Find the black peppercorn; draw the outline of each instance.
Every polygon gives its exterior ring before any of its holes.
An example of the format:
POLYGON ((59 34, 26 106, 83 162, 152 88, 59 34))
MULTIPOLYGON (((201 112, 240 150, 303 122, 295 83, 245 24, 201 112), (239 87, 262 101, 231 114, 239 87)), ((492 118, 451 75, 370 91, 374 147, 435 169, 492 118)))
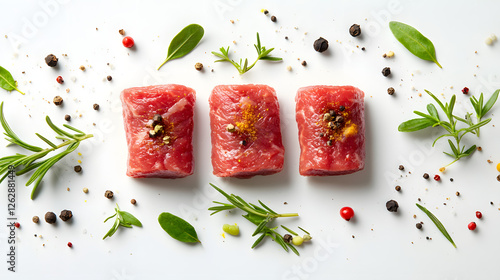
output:
POLYGON ((424 179, 429 179, 429 177, 430 177, 428 173, 424 173, 423 176, 424 179))
POLYGON ((199 62, 195 63, 195 69, 199 71, 201 71, 203 68, 203 64, 199 62))
POLYGON ((404 170, 404 166, 403 165, 399 165, 398 169, 399 167, 399 170, 404 170))
POLYGON ((95 110, 99 110, 99 104, 93 104, 93 109, 95 110))
POLYGON ((74 171, 78 173, 80 173, 82 171, 82 167, 79 165, 75 166, 74 167, 74 171))
POLYGON ((500 181, 500 175, 498 175, 497 178, 498 181, 500 181))
POLYGON ((456 194, 456 196, 460 196, 460 192, 457 191, 456 194))
POLYGON ((304 60, 305 61, 302 61, 301 65, 304 66, 308 65, 306 64, 308 63, 304 60))
POLYGON ((70 121, 71 120, 71 116, 67 114, 67 116, 66 114, 64 118, 66 121, 70 121))
POLYGON ((399 192, 400 190, 401 192, 401 187, 399 185, 395 187, 395 190, 399 192))
POLYGON ((108 75, 107 78, 108 81, 111 81, 112 80, 112 76, 108 75))
POLYGON ((417 223, 416 226, 417 229, 422 229, 422 224, 421 223, 417 223))
POLYGON ((241 142, 240 140, 240 145, 245 146, 247 145, 247 141, 246 140, 242 140, 241 142))
POLYGON ((72 216, 72 211, 70 210, 62 210, 60 216, 59 216, 61 220, 66 221, 67 221, 72 218, 73 214, 72 216))
POLYGON ((323 52, 327 50, 328 48, 328 41, 325 39, 321 37, 315 41, 313 45, 314 49, 319 52, 323 52))
POLYGON ((272 22, 276 22, 277 20, 276 16, 272 15, 274 16, 271 16, 271 20, 272 22))
POLYGON ((288 243, 292 242, 293 238, 292 235, 288 234, 285 234, 283 237, 283 238, 286 243, 288 243))
POLYGON ((361 50, 364 51, 367 49, 364 47, 362 47, 361 50))
POLYGON ((349 32, 351 36, 356 37, 360 35, 361 34, 361 30, 360 25, 356 24, 354 24, 349 28, 349 32))
POLYGON ((33 216, 32 220, 34 223, 38 223, 39 221, 39 217, 37 216, 33 216))
POLYGON ((333 145, 333 141, 332 140, 328 140, 327 143, 328 146, 332 146, 333 145))
POLYGON ((339 106, 339 110, 341 111, 344 111, 345 110, 345 106, 341 106, 343 105, 339 106))
POLYGON ((387 90, 387 91, 389 95, 393 95, 395 93, 395 89, 393 87, 389 87, 387 90))
POLYGON ((55 96, 57 97, 54 97, 53 102, 56 106, 58 106, 62 105, 63 101, 63 98, 59 96, 55 96))
POLYGON ((50 67, 54 67, 57 66, 58 60, 58 59, 55 55, 51 54, 50 54, 46 56, 45 59, 46 64, 50 67))
POLYGON ((384 68, 383 68, 382 72, 383 76, 387 77, 387 75, 388 77, 391 73, 390 67, 386 67, 384 68))
POLYGON ((51 212, 47 212, 45 215, 45 221, 50 224, 51 224, 55 223, 57 218, 55 214, 56 213, 51 212))
POLYGON ((111 199, 112 199, 114 194, 113 193, 111 190, 106 190, 105 195, 106 198, 111 199))
POLYGON ((159 114, 155 114, 153 117, 153 122, 154 124, 158 124, 162 123, 162 116, 159 114))
POLYGON ((270 12, 268 10, 264 10, 264 14, 266 15, 270 12))
POLYGON ((393 212, 397 212, 399 206, 397 202, 394 200, 390 200, 386 203, 386 207, 388 211, 393 212))

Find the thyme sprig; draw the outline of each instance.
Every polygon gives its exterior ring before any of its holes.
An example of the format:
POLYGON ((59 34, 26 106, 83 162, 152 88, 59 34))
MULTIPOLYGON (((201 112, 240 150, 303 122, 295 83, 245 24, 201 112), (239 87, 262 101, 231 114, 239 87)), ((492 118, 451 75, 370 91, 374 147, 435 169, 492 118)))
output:
POLYGON ((484 106, 483 103, 483 93, 478 100, 473 96, 470 101, 476 112, 477 124, 472 121, 472 113, 466 113, 465 118, 459 117, 453 114, 456 98, 455 94, 452 96, 449 103, 444 104, 433 94, 429 91, 425 90, 436 102, 442 110, 448 120, 441 119, 435 106, 431 103, 427 105, 428 114, 414 110, 415 114, 421 117, 409 120, 404 122, 399 125, 398 130, 402 132, 411 132, 420 130, 429 127, 433 127, 440 126, 448 132, 436 138, 432 146, 440 139, 444 137, 449 137, 448 142, 452 153, 446 152, 443 153, 455 159, 448 166, 462 158, 469 156, 477 149, 475 144, 466 149, 466 145, 462 145, 461 141, 465 135, 469 133, 476 134, 479 138, 479 129, 490 122, 492 118, 481 120, 490 110, 496 101, 500 90, 496 90, 484 106), (458 122, 466 123, 466 127, 460 128, 457 126, 458 122))
POLYGON ((229 46, 225 50, 223 46, 220 49, 220 53, 213 51, 212 54, 222 59, 214 61, 216 62, 229 62, 237 69, 240 74, 244 74, 254 67, 256 63, 260 60, 277 61, 281 61, 283 58, 270 56, 270 54, 275 48, 266 49, 266 47, 261 45, 259 34, 257 32, 257 44, 254 45, 258 54, 258 56, 254 63, 248 66, 248 58, 243 62, 241 58, 239 64, 233 60, 229 58, 229 46))
POLYGON ((230 210, 238 208, 248 213, 242 216, 257 226, 256 230, 253 232, 252 236, 260 235, 251 247, 252 249, 261 243, 266 236, 269 237, 281 246, 287 253, 289 250, 293 251, 296 255, 300 255, 298 251, 292 244, 285 242, 282 235, 277 231, 278 227, 269 227, 268 225, 275 219, 281 217, 294 217, 298 216, 298 213, 288 213, 280 214, 276 212, 263 203, 262 201, 258 200, 260 206, 252 203, 248 203, 239 196, 232 194, 230 195, 214 185, 209 184, 227 199, 231 204, 214 201, 213 202, 219 205, 208 208, 208 210, 213 211, 211 214, 212 215, 225 210, 230 210))
POLYGON ((50 128, 58 134, 56 138, 64 141, 57 145, 38 133, 34 134, 51 147, 43 148, 29 144, 19 138, 10 127, 5 119, 3 112, 3 101, 0 105, 0 123, 4 130, 5 139, 11 143, 8 144, 13 144, 35 153, 28 155, 17 153, 13 155, 0 158, 0 176, 2 176, 0 183, 6 178, 9 173, 9 166, 16 168, 22 165, 23 169, 17 171, 15 175, 22 175, 34 169, 35 171, 25 185, 28 186, 34 183, 31 195, 32 200, 36 191, 43 178, 50 168, 67 155, 77 149, 81 141, 93 137, 93 134, 87 134, 67 124, 63 124, 64 127, 77 133, 73 134, 54 125, 50 118, 46 115, 46 121, 50 128), (53 151, 66 147, 66 149, 55 155, 46 159, 40 160, 53 151))

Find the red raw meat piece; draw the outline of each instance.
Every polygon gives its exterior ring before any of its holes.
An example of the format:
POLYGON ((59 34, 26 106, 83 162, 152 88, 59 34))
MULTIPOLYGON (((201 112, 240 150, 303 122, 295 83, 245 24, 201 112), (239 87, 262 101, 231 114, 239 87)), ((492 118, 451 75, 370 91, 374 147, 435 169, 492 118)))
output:
POLYGON ((296 98, 296 117, 299 133, 299 142, 301 151, 299 169, 302 176, 323 176, 349 174, 363 169, 365 164, 365 132, 364 109, 364 93, 356 87, 350 86, 311 86, 299 88, 296 98), (330 119, 324 120, 324 114, 331 110, 344 119, 340 122, 330 119), (344 111, 340 111, 342 106, 346 107, 344 111))
POLYGON ((211 129, 213 174, 220 177, 230 177, 247 178, 257 175, 269 175, 279 172, 283 169, 284 157, 284 149, 282 142, 280 125, 279 106, 276 94, 273 88, 265 85, 219 85, 214 88, 209 100, 211 129), (230 123, 235 126, 235 132, 230 132, 226 129, 230 123))
POLYGON ((180 85, 164 85, 130 88, 124 90, 121 94, 125 132, 129 151, 127 175, 136 178, 145 177, 178 178, 192 175, 194 166, 192 140, 195 93, 193 89, 180 85), (149 134, 154 114, 161 114, 166 132, 159 137, 151 138, 149 134), (169 136, 171 140, 167 145, 163 140, 163 136, 169 136))

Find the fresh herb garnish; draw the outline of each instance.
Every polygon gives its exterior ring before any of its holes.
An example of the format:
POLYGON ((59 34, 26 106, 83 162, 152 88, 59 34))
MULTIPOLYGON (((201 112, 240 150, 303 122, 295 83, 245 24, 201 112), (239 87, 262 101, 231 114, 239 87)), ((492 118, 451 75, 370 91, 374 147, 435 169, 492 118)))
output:
POLYGON ((0 87, 8 91, 10 91, 15 90, 24 95, 24 93, 17 88, 17 83, 14 79, 10 72, 4 68, 0 66, 0 87))
POLYGON ((435 49, 433 43, 416 29, 406 24, 400 22, 392 21, 388 24, 393 34, 399 42, 409 50, 413 54, 421 59, 435 62, 441 69, 442 67, 438 62, 436 58, 436 54, 435 49))
POLYGON ((172 40, 169 46, 168 51, 167 57, 163 63, 159 66, 157 70, 158 70, 167 62, 174 59, 179 58, 184 56, 190 52, 195 48, 202 38, 204 34, 204 29, 200 25, 196 24, 190 24, 180 31, 172 40))
POLYGON ((5 132, 4 133, 8 138, 4 138, 11 143, 19 146, 34 153, 30 155, 26 155, 17 153, 14 155, 0 158, 0 176, 5 173, 5 175, 0 179, 0 183, 5 179, 8 174, 9 166, 16 168, 22 165, 24 168, 16 172, 16 175, 22 175, 34 169, 36 169, 26 184, 27 187, 34 182, 34 185, 31 194, 31 199, 33 199, 36 190, 44 176, 52 166, 64 157, 77 149, 81 141, 93 137, 93 134, 87 134, 67 124, 63 124, 64 127, 77 133, 73 134, 54 125, 48 116, 46 116, 46 121, 50 128, 58 134, 56 138, 64 141, 57 145, 50 141, 46 138, 39 134, 35 133, 38 137, 50 146, 49 148, 42 148, 28 144, 20 139, 13 131, 5 120, 3 112, 3 101, 0 105, 0 122, 5 132), (47 159, 41 161, 37 161, 51 152, 67 146, 67 148, 61 152, 47 159))
POLYGON ((456 141, 455 143, 448 139, 452 153, 443 152, 455 159, 450 165, 461 158, 471 155, 476 150, 476 144, 466 149, 466 145, 461 145, 461 141, 466 134, 471 133, 479 136, 479 128, 490 122, 491 118, 484 120, 480 120, 492 107, 498 97, 499 90, 496 91, 484 106, 482 106, 483 94, 478 102, 475 98, 471 98, 470 100, 476 111, 477 115, 477 123, 472 122, 471 113, 466 113, 465 119, 454 115, 453 111, 456 100, 456 95, 451 96, 450 103, 444 104, 434 95, 430 91, 425 90, 436 102, 449 120, 441 120, 436 107, 431 103, 427 105, 428 114, 414 110, 414 113, 422 117, 406 121, 400 124, 398 128, 399 132, 411 132, 420 130, 429 127, 433 127, 440 126, 448 132, 440 136, 434 141, 432 147, 440 139, 444 137, 449 137, 456 141), (468 125, 463 128, 457 128, 458 121, 468 125))
POLYGON ((128 228, 132 228, 132 225, 139 227, 142 227, 142 223, 135 217, 131 214, 125 211, 121 211, 117 203, 115 208, 115 214, 109 217, 104 220, 104 223, 108 221, 110 219, 116 216, 116 218, 114 223, 112 227, 106 234, 103 238, 103 241, 106 237, 110 237, 118 230, 119 226, 127 227, 128 228))
POLYGON ((214 51, 211 53, 220 58, 214 62, 229 62, 237 69, 240 74, 243 74, 253 68, 257 61, 262 60, 277 61, 281 61, 282 58, 270 56, 269 54, 274 50, 274 48, 266 49, 266 47, 261 46, 260 38, 257 32, 257 45, 254 44, 258 54, 258 57, 252 65, 248 66, 248 59, 245 59, 244 64, 241 58, 239 64, 229 58, 229 46, 225 50, 223 46, 220 49, 220 54, 214 51))
POLYGON ((248 203, 240 197, 233 194, 229 195, 219 188, 212 184, 209 184, 226 198, 230 203, 230 204, 214 201, 213 202, 220 205, 211 207, 207 210, 214 211, 210 214, 213 215, 221 211, 238 208, 248 213, 242 216, 257 226, 256 230, 253 232, 252 236, 260 235, 254 243, 251 248, 254 248, 267 236, 275 241, 286 251, 292 250, 295 254, 299 255, 299 253, 293 245, 284 241, 283 236, 277 232, 278 226, 274 227, 268 227, 269 223, 276 218, 281 217, 294 217, 299 215, 296 213, 291 213, 279 214, 271 209, 259 200, 260 206, 250 203, 248 203))
POLYGON ((173 238, 180 241, 190 243, 197 243, 195 242, 201 243, 193 226, 183 219, 172 214, 167 212, 163 212, 158 216, 158 221, 161 227, 173 238))
POLYGON ((435 215, 434 215, 428 210, 424 207, 417 203, 416 202, 416 206, 425 213, 427 214, 427 215, 433 222, 441 232, 450 242, 456 249, 457 247, 451 237, 448 233, 443 224, 439 221, 435 215))

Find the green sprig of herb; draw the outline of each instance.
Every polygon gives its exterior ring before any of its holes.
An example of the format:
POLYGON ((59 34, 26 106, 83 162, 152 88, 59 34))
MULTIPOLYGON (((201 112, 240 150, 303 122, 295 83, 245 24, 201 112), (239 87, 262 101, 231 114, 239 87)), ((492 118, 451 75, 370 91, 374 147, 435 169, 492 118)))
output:
POLYGON ((275 219, 281 217, 295 217, 299 215, 296 213, 289 213, 279 214, 259 200, 260 206, 252 203, 248 203, 239 196, 232 194, 230 195, 211 183, 210 185, 225 197, 230 204, 221 202, 213 201, 217 206, 210 207, 208 210, 212 211, 211 216, 221 211, 239 208, 248 214, 243 215, 243 217, 257 226, 256 230, 253 232, 252 236, 260 235, 254 243, 253 242, 252 248, 254 248, 261 243, 266 236, 269 237, 275 241, 287 252, 290 250, 299 256, 299 253, 293 245, 284 241, 283 236, 277 231, 278 227, 269 227, 268 225, 275 219))
POLYGON ((40 139, 50 146, 49 148, 43 148, 26 143, 18 137, 10 127, 5 119, 3 112, 3 101, 0 105, 0 123, 4 130, 5 139, 12 144, 17 145, 25 149, 35 153, 28 155, 16 153, 17 154, 0 158, 0 176, 5 173, 0 180, 0 184, 8 175, 9 166, 16 168, 20 166, 24 166, 21 170, 17 171, 15 175, 22 175, 32 170, 36 169, 25 185, 28 186, 34 183, 30 198, 33 199, 35 192, 45 175, 51 167, 67 155, 77 149, 81 141, 93 137, 93 134, 87 134, 67 124, 63 124, 64 127, 77 133, 73 134, 54 125, 48 116, 46 116, 46 121, 50 128, 58 134, 56 138, 64 141, 57 145, 50 141, 46 138, 39 134, 35 133, 40 139), (54 151, 66 147, 63 151, 45 160, 40 160, 54 151))
POLYGON ((429 210, 417 203, 416 202, 416 206, 425 213, 427 214, 427 215, 436 226, 441 232, 450 242, 456 249, 457 247, 453 240, 449 234, 444 226, 435 215, 432 214, 429 210))
POLYGON ((185 220, 172 214, 167 212, 163 212, 158 216, 158 221, 161 227, 173 238, 182 242, 191 243, 202 243, 198 238, 195 228, 185 220))
POLYGON ((180 31, 172 40, 169 46, 168 51, 167 57, 164 61, 158 68, 157 71, 168 61, 182 57, 186 55, 194 49, 198 44, 203 37, 204 33, 204 29, 200 25, 196 24, 190 24, 180 31))
POLYGON ((10 91, 15 90, 24 95, 26 93, 24 93, 17 88, 17 83, 14 79, 10 72, 4 68, 0 66, 0 87, 8 91, 10 91))
POLYGON ((104 235, 103 240, 108 237, 110 237, 114 235, 120 226, 126 227, 128 228, 132 228, 132 225, 139 227, 142 227, 142 223, 135 217, 131 214, 125 211, 121 211, 117 203, 115 208, 115 214, 112 215, 105 219, 104 222, 105 223, 110 219, 114 217, 116 217, 115 221, 113 225, 109 231, 104 235))
POLYGON ((257 33, 257 44, 254 45, 258 54, 258 56, 254 63, 248 66, 248 58, 243 62, 241 58, 239 64, 229 58, 229 46, 225 50, 223 46, 220 49, 220 53, 213 51, 212 54, 222 59, 214 61, 217 62, 229 62, 237 69, 240 74, 244 74, 254 67, 256 63, 260 60, 277 61, 281 61, 283 58, 270 56, 270 54, 275 48, 266 49, 266 47, 262 46, 260 40, 259 33, 257 33))
POLYGON ((455 141, 447 139, 452 153, 443 152, 455 159, 449 165, 464 157, 470 156, 476 150, 476 144, 466 149, 466 145, 461 145, 461 141, 466 134, 471 133, 479 136, 479 128, 489 123, 492 119, 480 120, 492 108, 498 97, 498 89, 483 107, 482 103, 483 97, 482 93, 479 102, 474 98, 469 99, 477 112, 477 123, 472 122, 471 113, 467 113, 464 119, 453 114, 456 98, 455 94, 452 96, 449 103, 444 104, 434 95, 430 91, 425 90, 436 102, 444 113, 448 120, 441 120, 436 107, 431 103, 427 105, 428 114, 418 111, 413 112, 423 118, 417 118, 406 121, 400 124, 398 128, 399 132, 411 132, 420 130, 429 127, 433 127, 440 126, 448 132, 436 138, 432 146, 440 139, 444 137, 449 137, 455 141), (462 128, 457 127, 458 122, 466 123, 466 127, 462 128))
POLYGON ((441 69, 442 67, 438 62, 436 58, 436 52, 433 43, 416 29, 409 25, 400 22, 392 21, 389 24, 389 26, 391 31, 398 41, 404 46, 413 54, 421 59, 435 62, 441 69))

